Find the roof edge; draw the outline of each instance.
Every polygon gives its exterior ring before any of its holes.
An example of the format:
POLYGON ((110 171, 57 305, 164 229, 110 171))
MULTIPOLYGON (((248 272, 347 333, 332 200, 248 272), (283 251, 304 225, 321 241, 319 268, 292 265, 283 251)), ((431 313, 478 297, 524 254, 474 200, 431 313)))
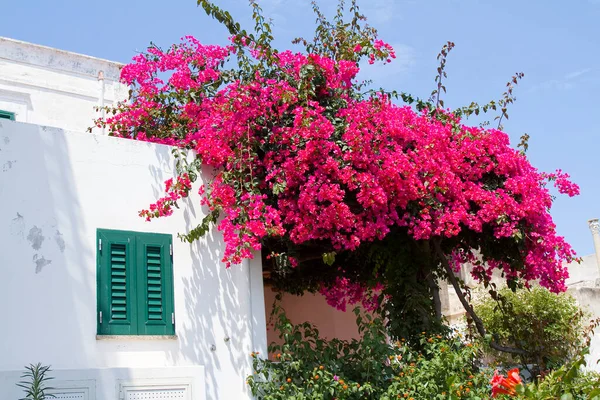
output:
POLYGON ((111 79, 118 80, 119 76, 120 70, 125 64, 74 52, 64 50, 19 40, 0 36, 0 59, 2 59, 59 70, 97 77, 98 71, 103 70, 107 78, 111 79))

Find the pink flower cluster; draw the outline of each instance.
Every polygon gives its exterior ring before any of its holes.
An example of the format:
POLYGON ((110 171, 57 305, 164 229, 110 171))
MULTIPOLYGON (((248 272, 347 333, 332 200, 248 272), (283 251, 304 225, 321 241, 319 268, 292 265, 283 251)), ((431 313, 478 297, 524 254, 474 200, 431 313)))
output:
POLYGON ((365 311, 373 312, 379 308, 378 294, 383 290, 383 285, 377 285, 373 288, 368 289, 362 284, 352 282, 347 277, 337 277, 333 285, 329 286, 323 286, 319 291, 325 298, 329 305, 341 311, 346 311, 348 305, 353 305, 360 304, 365 311))
MULTIPOLYGON (((166 52, 153 49, 123 69, 122 79, 136 88, 131 104, 122 104, 117 114, 106 121, 115 135, 194 149, 202 164, 216 168, 216 177, 200 189, 205 205, 223 215, 218 227, 227 242, 223 262, 237 264, 260 248, 263 238, 284 236, 294 243, 326 242, 336 251, 354 251, 360 244, 384 238, 394 226, 405 227, 415 240, 455 238, 466 231, 481 235, 491 232, 490 240, 508 238, 523 242, 521 257, 525 267, 514 271, 504 259, 488 260, 475 268, 478 277, 489 273, 491 268, 503 268, 509 277, 535 280, 554 291, 562 291, 567 273, 562 263, 575 259, 573 250, 557 233, 549 211, 553 199, 544 184, 552 179, 562 194, 576 195, 579 189, 561 171, 548 175, 538 172, 524 156, 510 146, 508 136, 501 131, 467 126, 449 112, 444 121, 395 104, 385 95, 362 98, 355 93, 354 79, 359 71, 358 62, 287 51, 275 54, 276 64, 270 73, 254 72, 252 79, 223 81, 218 90, 209 85, 228 75, 221 70, 232 49, 216 46, 203 46, 191 37, 166 52), (166 84, 157 76, 164 72, 172 73, 166 84)), ((172 213, 171 205, 190 190, 188 183, 179 180, 166 186, 169 195, 139 214, 148 219, 172 213)), ((334 305, 344 298, 354 302, 362 290, 341 279, 328 298, 334 305)), ((390 46, 377 40, 369 60, 395 56, 390 46)), ((473 249, 457 246, 452 256, 457 264, 474 261, 473 249)))
POLYGON ((374 53, 369 54, 369 64, 374 64, 377 58, 381 58, 385 59, 385 63, 389 63, 396 58, 395 52, 392 46, 386 43, 379 39, 376 39, 373 44, 374 53))
POLYGON ((568 195, 572 197, 580 194, 580 190, 579 186, 570 181, 570 177, 568 173, 563 173, 560 169, 553 173, 543 173, 542 176, 546 178, 550 181, 554 182, 554 186, 558 189, 559 193, 568 195))
POLYGON ((191 181, 187 172, 177 176, 177 180, 174 184, 172 177, 165 182, 165 190, 168 194, 168 195, 157 200, 157 202, 150 205, 149 209, 140 210, 139 215, 149 221, 153 218, 172 215, 173 212, 172 207, 179 199, 187 197, 191 188, 191 181))

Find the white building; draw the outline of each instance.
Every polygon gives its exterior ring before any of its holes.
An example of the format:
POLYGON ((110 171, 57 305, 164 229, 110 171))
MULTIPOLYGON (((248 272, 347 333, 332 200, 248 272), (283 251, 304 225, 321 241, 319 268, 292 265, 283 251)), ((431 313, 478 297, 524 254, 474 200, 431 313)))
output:
POLYGON ((266 331, 262 273, 259 259, 226 270, 221 262, 224 246, 218 231, 192 245, 180 241, 176 235, 198 225, 204 215, 197 195, 191 195, 181 213, 149 223, 138 216, 138 211, 162 195, 165 180, 174 175, 174 163, 168 146, 84 133, 96 115, 93 107, 126 98, 127 88, 117 82, 120 64, 0 37, 0 274, 0 322, 0 398, 19 399, 23 391, 15 385, 25 365, 38 362, 52 366, 53 386, 58 399, 189 399, 235 400, 250 398, 244 380, 252 372, 250 351, 266 352, 266 331))
POLYGON ((117 100, 126 99, 128 88, 118 82, 121 64, 88 56, 68 52, 28 43, 0 37, 0 117, 28 123, 61 128, 78 132, 85 132, 92 124, 92 120, 97 117, 94 106, 113 105, 117 100))
MULTIPOLYGON (((581 263, 572 263, 568 265, 569 273, 570 276, 567 282, 569 292, 577 301, 590 315, 592 319, 600 318, 600 225, 597 219, 588 221, 594 243, 595 250, 594 254, 582 257, 581 263)), ((590 370, 600 371, 600 328, 595 330, 591 342, 590 349, 590 353, 587 359, 587 364, 586 368, 590 370)))

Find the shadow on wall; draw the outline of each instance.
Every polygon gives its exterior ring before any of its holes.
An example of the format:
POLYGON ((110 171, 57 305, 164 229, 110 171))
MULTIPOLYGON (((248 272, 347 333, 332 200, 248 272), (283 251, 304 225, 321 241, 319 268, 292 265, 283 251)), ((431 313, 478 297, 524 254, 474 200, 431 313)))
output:
POLYGON ((238 388, 234 392, 245 392, 245 375, 234 381, 227 382, 227 376, 237 376, 244 371, 250 371, 249 353, 253 350, 248 338, 252 328, 250 318, 250 304, 247 292, 239 292, 239 287, 249 287, 248 277, 244 270, 248 268, 247 264, 231 267, 238 270, 227 270, 219 261, 223 254, 216 249, 222 249, 222 240, 214 239, 221 234, 210 232, 205 239, 191 245, 190 254, 193 260, 193 275, 182 280, 186 311, 190 318, 187 325, 177 327, 181 334, 181 353, 198 363, 206 366, 206 385, 207 399, 224 399, 223 384, 238 388), (217 391, 218 386, 222 389, 217 391))
MULTIPOLYGON (((177 321, 177 330, 179 345, 178 351, 170 352, 169 356, 173 364, 205 365, 206 395, 207 399, 237 398, 240 393, 248 393, 245 381, 246 375, 251 373, 251 364, 249 353, 253 350, 252 335, 252 314, 250 298, 249 266, 247 262, 227 269, 221 261, 223 257, 224 242, 221 234, 214 225, 206 236, 191 244, 183 243, 188 249, 192 264, 191 268, 179 265, 174 258, 174 270, 176 275, 184 270, 182 279, 175 279, 176 302, 183 298, 186 317, 186 321, 177 321)), ((196 227, 207 213, 208 208, 200 206, 200 197, 195 194, 183 200, 181 209, 174 213, 182 213, 185 224, 178 227, 180 233, 185 233, 196 227)), ((159 198, 164 195, 164 186, 152 188, 159 198)), ((150 170, 162 184, 164 180, 159 170, 150 170)), ((157 153, 157 158, 172 161, 172 157, 157 153)), ((200 179, 194 184, 195 192, 201 183, 200 179)), ((211 172, 207 170, 201 175, 209 177, 211 172)), ((174 241, 180 240, 174 236, 174 241)))
POLYGON ((2 332, 0 343, 0 371, 21 370, 25 364, 40 362, 51 365, 54 370, 91 367, 96 364, 94 347, 95 343, 96 310, 95 305, 96 282, 95 269, 87 266, 95 266, 95 227, 86 226, 84 214, 92 205, 82 203, 78 189, 80 185, 74 174, 78 164, 73 160, 72 147, 63 130, 5 121, 0 121, 0 259, 0 268, 5 278, 0 283, 0 292, 4 301, 12 303, 13 307, 3 307, 0 316, 1 321, 11 321, 12 328, 2 332), (92 295, 95 301, 87 300, 92 295))
MULTIPOLYGON (((224 247, 221 233, 213 229, 207 237, 191 245, 179 241, 174 234, 194 228, 201 221, 202 213, 196 192, 172 217, 146 223, 137 215, 137 211, 163 194, 165 179, 172 176, 173 160, 170 147, 121 139, 75 133, 33 125, 2 121, 0 128, 0 266, 4 278, 0 282, 1 298, 13 306, 0 308, 0 321, 11 321, 11 328, 0 332, 0 371, 21 370, 24 365, 37 361, 52 365, 54 370, 107 369, 103 380, 114 378, 113 368, 125 369, 130 377, 135 376, 138 368, 204 366, 207 398, 213 400, 246 398, 245 377, 252 372, 250 354, 253 349, 253 319, 248 262, 227 270, 220 262, 224 247), (175 309, 177 340, 96 340, 96 228, 170 233, 174 235, 175 309)), ((106 390, 116 390, 111 383, 106 390)))

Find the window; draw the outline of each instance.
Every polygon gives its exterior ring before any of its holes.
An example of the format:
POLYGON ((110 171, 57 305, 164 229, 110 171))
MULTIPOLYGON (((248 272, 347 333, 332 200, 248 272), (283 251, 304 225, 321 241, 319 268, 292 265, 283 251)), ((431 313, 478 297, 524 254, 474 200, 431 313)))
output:
POLYGON ((174 335, 174 305, 173 298, 172 239, 171 235, 97 229, 98 248, 97 255, 98 335, 174 335))
POLYGON ((6 119, 14 121, 15 119, 15 113, 2 110, 0 110, 0 119, 6 119))

